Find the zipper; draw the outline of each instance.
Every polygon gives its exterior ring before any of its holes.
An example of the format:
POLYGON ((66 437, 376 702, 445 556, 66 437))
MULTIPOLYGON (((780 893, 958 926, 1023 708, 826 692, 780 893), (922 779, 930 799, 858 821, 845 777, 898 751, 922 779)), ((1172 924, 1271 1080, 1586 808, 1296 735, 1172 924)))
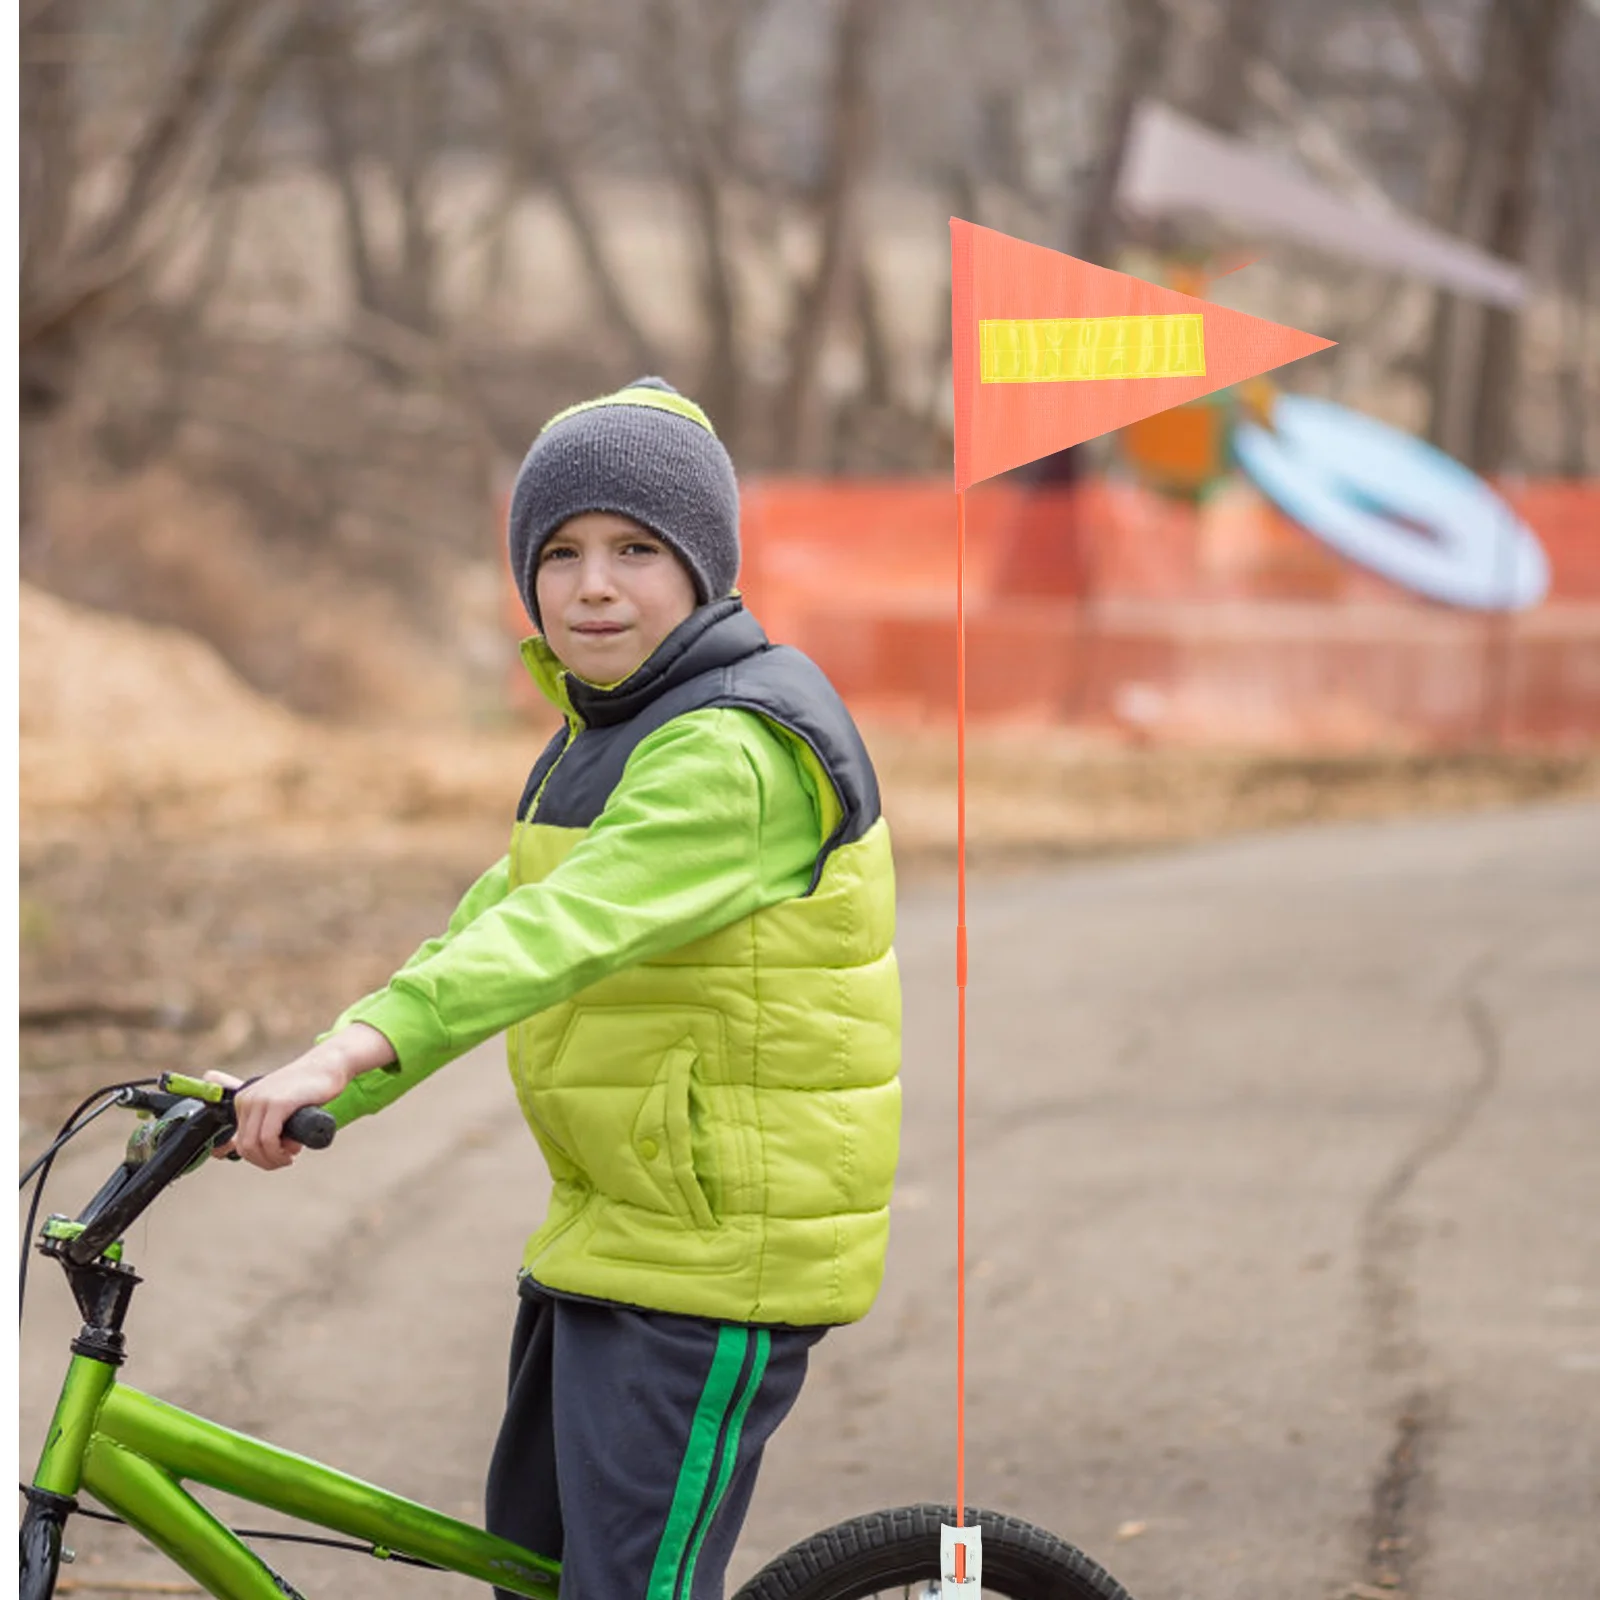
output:
POLYGON ((559 754, 545 774, 533 796, 530 800, 522 819, 526 823, 532 821, 537 810, 542 795, 560 764, 582 730, 582 724, 574 713, 566 718, 567 737, 559 754))

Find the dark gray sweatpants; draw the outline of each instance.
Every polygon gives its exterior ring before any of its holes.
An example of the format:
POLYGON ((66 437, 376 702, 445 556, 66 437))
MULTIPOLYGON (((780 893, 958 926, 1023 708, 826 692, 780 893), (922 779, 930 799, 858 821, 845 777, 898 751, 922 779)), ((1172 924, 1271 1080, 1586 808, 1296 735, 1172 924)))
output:
POLYGON ((794 1403, 804 1379, 809 1352, 825 1329, 759 1328, 543 1294, 525 1281, 513 1335, 507 1408, 489 1468, 486 1524, 492 1532, 563 1563, 559 1600, 722 1600, 725 1569, 747 1511, 765 1443, 794 1403))

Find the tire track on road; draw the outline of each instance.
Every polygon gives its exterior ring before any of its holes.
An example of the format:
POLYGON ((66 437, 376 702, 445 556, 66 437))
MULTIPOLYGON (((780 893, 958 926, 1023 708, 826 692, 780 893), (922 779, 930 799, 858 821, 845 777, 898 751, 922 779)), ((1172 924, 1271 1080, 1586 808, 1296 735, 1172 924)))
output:
POLYGON ((1359 1251, 1363 1314, 1369 1347, 1368 1366, 1380 1384, 1398 1384, 1403 1393, 1392 1405, 1393 1440, 1371 1489, 1362 1582, 1345 1591, 1348 1596, 1389 1595, 1398 1600, 1417 1600, 1426 1539, 1431 1453, 1448 1416, 1448 1395, 1428 1379, 1428 1351, 1419 1326, 1413 1272, 1419 1229, 1401 1207, 1427 1169, 1461 1143, 1501 1080, 1505 1062, 1503 1033, 1483 990, 1499 958, 1498 950, 1483 957, 1464 977, 1455 1009, 1465 1024, 1476 1060, 1475 1070, 1438 1119, 1400 1158, 1368 1200, 1362 1214, 1359 1251))
POLYGON ((461 1128, 445 1147, 419 1167, 397 1172, 391 1183, 371 1194, 326 1243, 307 1256, 297 1282, 287 1286, 240 1321, 221 1358, 201 1368, 173 1399, 179 1406, 203 1411, 219 1393, 226 1393, 236 1426, 250 1432, 270 1426, 269 1399, 260 1393, 254 1373, 264 1351, 279 1344, 303 1312, 313 1308, 323 1312, 348 1304, 368 1293, 387 1239, 404 1234, 438 1207, 442 1191, 459 1180, 459 1163, 506 1140, 527 1137, 524 1124, 498 1108, 461 1128))

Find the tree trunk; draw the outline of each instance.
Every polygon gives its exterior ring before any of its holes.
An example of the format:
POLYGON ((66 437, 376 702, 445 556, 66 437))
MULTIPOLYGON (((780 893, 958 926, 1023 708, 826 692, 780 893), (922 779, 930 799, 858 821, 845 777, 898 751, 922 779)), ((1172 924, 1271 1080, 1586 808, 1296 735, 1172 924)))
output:
POLYGON ((591 286, 599 300, 602 315, 621 340, 635 377, 654 372, 661 363, 659 353, 635 316, 625 296, 582 185, 576 181, 564 148, 551 144, 546 146, 541 170, 557 206, 572 233, 591 286))
POLYGON ((351 289, 359 310, 384 316, 387 312, 387 300, 373 247, 357 171, 358 147, 352 116, 355 104, 356 82, 350 55, 352 47, 348 29, 331 14, 331 6, 309 31, 314 102, 321 130, 324 162, 339 197, 351 289))
POLYGON ((36 8, 23 19, 19 41, 19 139, 18 161, 22 295, 24 299, 59 256, 66 241, 70 207, 77 171, 77 111, 73 61, 68 55, 47 48, 55 35, 77 33, 78 0, 58 0, 47 13, 36 8))
POLYGON ((30 561, 37 543, 44 454, 55 416, 71 397, 83 343, 111 305, 136 295, 139 276, 170 236, 171 200, 188 183, 201 188, 214 177, 206 168, 226 159, 240 128, 248 129, 267 78, 271 44, 250 52, 250 35, 260 36, 263 15, 281 34, 299 0, 214 0, 198 13, 173 71, 150 94, 149 109, 121 169, 121 184, 90 229, 73 230, 73 210, 85 178, 78 159, 77 60, 49 47, 84 43, 97 37, 77 0, 57 0, 49 6, 30 5, 22 19, 20 207, 22 241, 19 290, 20 534, 23 560, 30 561), (215 127, 212 113, 232 101, 234 112, 215 127))
POLYGON ((390 314, 404 326, 423 334, 433 334, 438 328, 437 283, 437 242, 430 213, 432 194, 431 165, 441 146, 441 108, 445 91, 446 43, 441 33, 423 31, 397 68, 392 89, 391 110, 394 122, 390 144, 390 162, 401 219, 400 248, 390 314))
POLYGON ((1086 184, 1085 197, 1076 232, 1075 251, 1083 259, 1107 266, 1121 243, 1122 227, 1115 208, 1116 190, 1137 103, 1156 90, 1163 79, 1171 19, 1162 0, 1125 0, 1116 8, 1121 32, 1115 75, 1107 106, 1104 137, 1098 158, 1086 184))
POLYGON ((94 257, 110 257, 129 248, 135 233, 145 224, 157 198, 190 151, 209 108, 235 84, 238 47, 263 10, 260 0, 217 0, 195 27, 192 43, 166 93, 144 127, 129 160, 127 182, 94 237, 89 252, 94 257))
POLYGON ((726 216, 721 183, 708 164, 697 160, 691 170, 689 184, 691 203, 701 244, 701 296, 708 336, 700 383, 700 399, 727 444, 739 433, 742 387, 737 330, 738 301, 729 256, 726 216))
POLYGON ((728 156, 738 140, 738 77, 750 8, 739 0, 724 0, 712 17, 710 45, 706 54, 712 108, 709 114, 699 108, 687 82, 689 75, 676 0, 656 0, 649 13, 649 42, 654 56, 646 76, 658 102, 664 147, 670 155, 687 199, 698 257, 699 296, 706 338, 697 396, 730 452, 735 453, 744 434, 743 379, 739 333, 739 300, 725 191, 728 156))
MULTIPOLYGON (((500 204, 507 214, 513 209, 524 183, 544 183, 571 234, 607 331, 619 338, 635 376, 657 370, 660 356, 632 311, 607 250, 587 190, 576 175, 570 142, 562 136, 559 86, 574 70, 568 41, 561 38, 536 43, 537 57, 523 53, 518 37, 490 32, 482 41, 488 52, 483 64, 498 86, 511 176, 500 204)), ((509 217, 497 218, 488 275, 490 285, 503 279, 509 217)))
POLYGON ((788 339, 788 376, 779 411, 777 446, 783 463, 793 469, 817 465, 826 443, 826 399, 820 387, 821 358, 829 336, 851 288, 859 249, 860 195, 870 155, 872 109, 869 61, 880 0, 842 0, 835 32, 833 91, 830 99, 832 140, 820 201, 818 261, 799 299, 788 339))
POLYGON ((864 368, 863 398, 872 406, 887 406, 894 401, 892 354, 882 311, 880 288, 865 253, 858 254, 856 273, 856 299, 864 368))
MULTIPOLYGON (((77 0, 60 0, 50 13, 26 13, 19 36, 19 299, 24 310, 40 299, 65 246, 77 165, 77 108, 73 62, 36 49, 52 34, 77 31, 77 0)), ((19 558, 26 573, 42 555, 44 538, 41 503, 51 420, 69 392, 74 342, 69 328, 53 339, 22 339, 19 350, 19 558)))
POLYGON ((1249 103, 1247 76, 1251 62, 1267 54, 1272 0, 1228 0, 1219 29, 1208 42, 1204 80, 1190 107, 1197 119, 1220 132, 1237 135, 1243 128, 1249 103))
MULTIPOLYGON (((1461 139, 1449 225, 1453 232, 1515 263, 1525 259, 1536 193, 1538 154, 1560 42, 1573 13, 1572 0, 1491 0, 1480 34, 1478 70, 1461 139)), ((1436 296, 1428 366, 1430 383, 1429 439, 1448 453, 1487 474, 1501 469, 1509 449, 1518 351, 1517 313, 1483 308, 1442 291, 1436 296)))
POLYGON ((1600 472, 1600 460, 1591 460, 1589 450, 1592 383, 1600 371, 1600 359, 1590 329, 1593 312, 1592 285, 1596 261, 1591 242, 1600 219, 1600 184, 1594 171, 1594 157, 1587 140, 1587 117, 1578 111, 1600 88, 1599 73, 1587 82, 1569 77, 1567 92, 1572 97, 1563 119, 1566 135, 1561 153, 1560 184, 1568 199, 1561 221, 1561 287, 1563 296, 1562 347, 1558 380, 1561 408, 1561 443, 1558 456, 1560 473, 1576 480, 1600 472))
POLYGON ((738 323, 739 307, 723 178, 727 157, 736 146, 740 132, 739 78, 750 15, 744 0, 724 0, 713 16, 709 55, 713 109, 710 127, 695 137, 690 167, 690 191, 702 246, 702 302, 708 337, 701 382, 702 402, 731 452, 743 436, 743 377, 738 323))
POLYGON ((1589 367, 1591 307, 1588 292, 1590 265, 1588 242, 1581 224, 1569 220, 1567 245, 1572 280, 1567 294, 1568 310, 1562 326, 1564 352, 1558 380, 1561 400, 1562 433, 1558 470, 1565 476, 1576 480, 1592 474, 1588 451, 1589 421, 1589 367))
MULTIPOLYGON (((1518 263, 1525 263, 1538 191, 1538 157, 1552 97, 1551 91, 1561 41, 1574 13, 1573 0, 1519 0, 1521 38, 1519 94, 1513 106, 1500 190, 1486 243, 1493 254, 1518 263)), ((1470 465, 1486 476, 1501 471, 1513 453, 1521 330, 1520 313, 1502 307, 1488 309, 1474 411, 1470 465)))

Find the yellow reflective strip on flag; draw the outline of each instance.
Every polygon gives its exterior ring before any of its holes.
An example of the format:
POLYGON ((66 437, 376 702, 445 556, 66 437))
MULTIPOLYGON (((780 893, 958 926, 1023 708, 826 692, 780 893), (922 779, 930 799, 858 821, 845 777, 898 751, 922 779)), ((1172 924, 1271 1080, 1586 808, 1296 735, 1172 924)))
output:
POLYGON ((1205 376, 1206 370, 1201 313, 1117 317, 980 320, 980 383, 1025 383, 1137 378, 1205 376))

